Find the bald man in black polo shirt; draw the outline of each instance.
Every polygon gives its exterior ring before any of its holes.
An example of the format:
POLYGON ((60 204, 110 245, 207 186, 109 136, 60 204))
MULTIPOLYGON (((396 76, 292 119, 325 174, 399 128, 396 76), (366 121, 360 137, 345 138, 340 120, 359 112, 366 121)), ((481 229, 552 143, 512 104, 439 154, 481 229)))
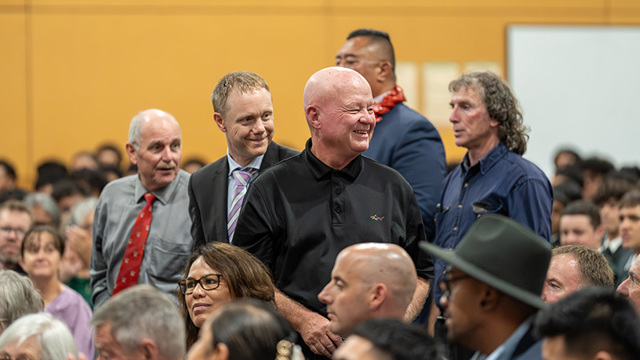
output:
POLYGON ((370 87, 361 75, 350 69, 333 67, 318 71, 308 80, 304 94, 304 106, 311 137, 302 153, 278 164, 259 175, 248 192, 236 229, 234 244, 245 248, 262 260, 272 271, 277 288, 276 301, 278 308, 301 335, 306 345, 303 350, 308 358, 328 358, 342 341, 340 337, 330 332, 325 306, 318 301, 317 296, 329 279, 337 253, 348 246, 364 242, 396 243, 408 252, 415 263, 419 280, 414 297, 405 317, 410 320, 420 311, 426 297, 433 268, 430 257, 422 255, 418 250, 418 243, 426 238, 419 208, 411 187, 397 171, 360 155, 367 148, 376 123, 373 111, 373 99, 370 87))

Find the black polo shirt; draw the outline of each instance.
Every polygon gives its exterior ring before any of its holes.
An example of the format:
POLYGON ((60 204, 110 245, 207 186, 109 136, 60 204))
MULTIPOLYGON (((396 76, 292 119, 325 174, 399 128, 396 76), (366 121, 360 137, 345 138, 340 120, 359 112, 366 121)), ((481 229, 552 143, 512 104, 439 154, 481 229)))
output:
POLYGON ((279 163, 260 174, 254 181, 244 201, 243 209, 236 227, 233 243, 248 250, 266 264, 272 272, 277 287, 288 296, 314 311, 326 316, 325 307, 316 297, 329 280, 337 254, 343 249, 353 244, 367 242, 397 243, 410 254, 416 266, 418 276, 429 279, 433 277, 433 265, 430 257, 419 250, 418 243, 426 238, 419 209, 411 187, 398 172, 367 157, 359 156, 342 170, 334 170, 323 163, 310 152, 311 139, 303 152, 279 163))

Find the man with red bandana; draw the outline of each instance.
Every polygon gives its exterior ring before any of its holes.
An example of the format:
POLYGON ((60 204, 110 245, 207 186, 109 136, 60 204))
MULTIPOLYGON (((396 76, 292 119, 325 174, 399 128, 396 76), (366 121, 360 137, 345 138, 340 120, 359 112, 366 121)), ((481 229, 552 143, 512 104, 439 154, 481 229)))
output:
POLYGON ((429 120, 404 104, 406 100, 402 89, 396 82, 394 49, 388 33, 371 29, 359 29, 350 33, 345 43, 336 56, 336 65, 352 69, 360 73, 370 85, 375 102, 374 109, 377 123, 375 133, 370 142, 369 147, 363 154, 400 172, 409 183, 414 191, 422 216, 428 240, 432 241, 435 229, 434 218, 442 181, 446 173, 446 163, 443 143, 437 130, 429 120))

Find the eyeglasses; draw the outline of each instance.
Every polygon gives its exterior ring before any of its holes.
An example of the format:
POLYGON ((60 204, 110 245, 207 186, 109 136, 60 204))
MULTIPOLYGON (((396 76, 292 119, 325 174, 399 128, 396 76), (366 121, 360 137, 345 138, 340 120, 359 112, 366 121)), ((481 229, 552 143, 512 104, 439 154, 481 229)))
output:
POLYGON ((5 235, 9 235, 10 233, 14 232, 19 236, 21 237, 25 235, 27 231, 21 228, 16 227, 4 226, 2 227, 0 227, 0 233, 1 233, 5 235))
POLYGON ((453 278, 447 278, 440 280, 439 285, 441 292, 443 297, 449 298, 451 293, 451 283, 469 278, 471 278, 471 276, 467 275, 463 275, 453 278))
POLYGON ((198 283, 206 291, 213 290, 217 289, 220 285, 220 279, 222 276, 222 274, 208 274, 198 279, 188 278, 184 280, 179 280, 178 284, 181 291, 184 295, 188 295, 192 294, 198 283))

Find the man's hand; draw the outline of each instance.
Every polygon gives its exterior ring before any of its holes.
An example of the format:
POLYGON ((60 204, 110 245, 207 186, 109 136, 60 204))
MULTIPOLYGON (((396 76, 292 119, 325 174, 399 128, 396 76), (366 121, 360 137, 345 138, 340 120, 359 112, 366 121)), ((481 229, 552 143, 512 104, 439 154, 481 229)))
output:
POLYGON ((324 317, 308 309, 301 304, 291 299, 277 289, 275 289, 276 304, 278 309, 289 322, 296 331, 301 334, 304 341, 315 354, 322 355, 330 358, 332 354, 342 343, 342 338, 332 333, 329 329, 330 321, 324 317))
POLYGON ((305 342, 314 353, 330 357, 337 347, 342 344, 342 338, 339 336, 332 333, 329 329, 330 321, 324 317, 314 312, 308 311, 300 321, 300 328, 296 329, 301 335, 305 342))

